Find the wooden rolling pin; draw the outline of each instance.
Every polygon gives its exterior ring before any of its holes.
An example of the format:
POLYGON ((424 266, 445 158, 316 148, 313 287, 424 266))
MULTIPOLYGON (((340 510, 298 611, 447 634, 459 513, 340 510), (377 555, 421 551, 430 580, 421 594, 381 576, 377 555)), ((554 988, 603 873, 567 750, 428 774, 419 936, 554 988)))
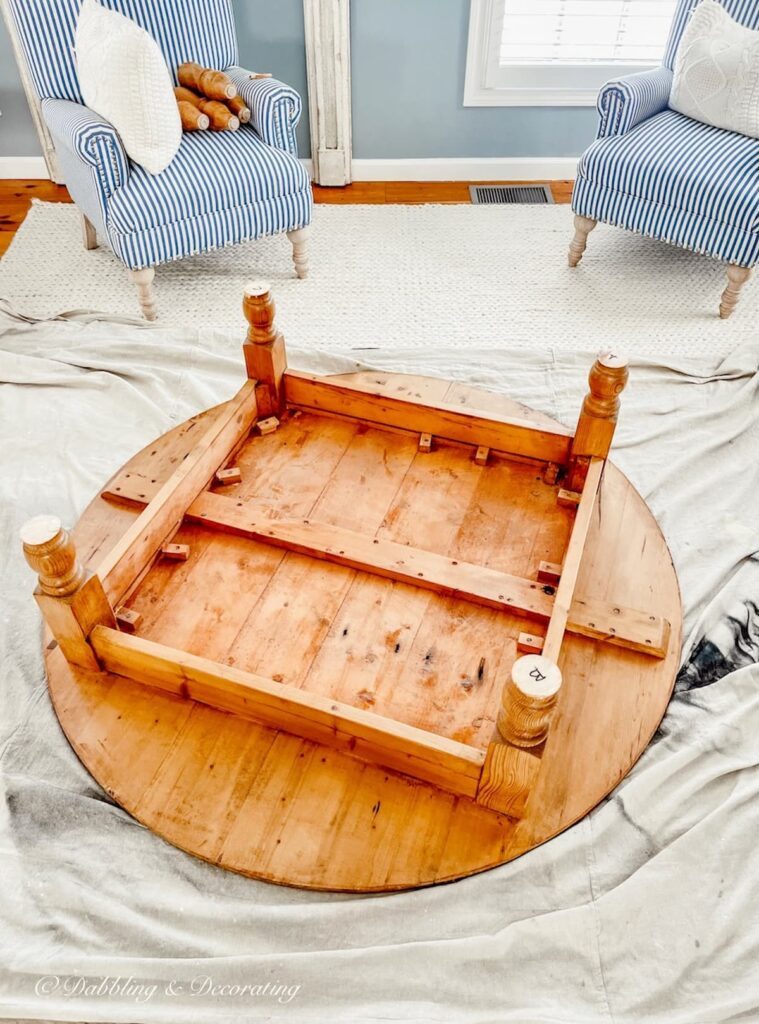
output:
POLYGON ((236 97, 237 90, 229 76, 223 72, 201 67, 198 63, 188 62, 180 65, 177 70, 177 74, 180 85, 200 93, 210 99, 222 101, 236 97))
POLYGON ((207 114, 203 113, 199 108, 185 100, 177 100, 183 131, 200 131, 207 130, 210 124, 210 120, 207 114))
POLYGON ((174 89, 175 95, 178 102, 187 102, 209 117, 211 129, 217 131, 229 130, 233 131, 239 129, 240 121, 225 104, 217 101, 208 100, 186 88, 179 86, 174 89))

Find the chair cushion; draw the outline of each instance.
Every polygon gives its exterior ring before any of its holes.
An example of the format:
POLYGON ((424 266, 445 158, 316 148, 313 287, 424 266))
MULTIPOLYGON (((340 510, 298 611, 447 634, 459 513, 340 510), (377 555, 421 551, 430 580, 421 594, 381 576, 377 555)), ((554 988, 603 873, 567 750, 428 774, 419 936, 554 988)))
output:
MULTIPOLYGON (((626 204, 631 196, 641 198, 663 209, 687 211, 706 220, 732 226, 742 231, 755 232, 759 229, 759 140, 700 123, 673 111, 668 110, 650 118, 623 135, 600 138, 587 149, 579 164, 578 177, 624 198, 626 204)), ((614 215, 601 218, 617 224, 614 215)))
POLYGON ((122 234, 144 230, 269 201, 309 189, 310 182, 306 170, 294 156, 266 145, 249 125, 242 125, 238 131, 184 133, 179 150, 169 167, 155 177, 133 163, 128 181, 111 196, 108 206, 108 225, 122 234))

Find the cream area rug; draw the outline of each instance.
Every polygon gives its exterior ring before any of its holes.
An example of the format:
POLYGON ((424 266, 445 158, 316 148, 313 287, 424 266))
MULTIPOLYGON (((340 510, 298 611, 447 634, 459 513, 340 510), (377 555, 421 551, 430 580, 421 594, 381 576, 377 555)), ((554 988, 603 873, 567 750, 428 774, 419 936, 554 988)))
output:
MULTIPOLYGON (((714 261, 602 224, 591 234, 583 262, 575 271, 567 267, 566 252, 572 233, 572 213, 568 206, 373 205, 316 206, 310 251, 311 276, 302 282, 294 278, 289 241, 283 235, 231 247, 158 267, 155 282, 160 322, 165 325, 205 325, 242 331, 241 299, 245 281, 264 277, 273 285, 281 328, 292 345, 329 351, 434 349, 442 345, 476 350, 512 347, 569 350, 615 347, 636 355, 722 356, 755 334, 759 304, 759 280, 747 284, 733 319, 723 322, 716 316, 725 269, 714 261)), ((134 288, 106 244, 88 253, 82 246, 78 212, 72 205, 35 202, 0 266, 0 295, 19 314, 45 318, 76 309, 131 316, 139 312, 134 288)))

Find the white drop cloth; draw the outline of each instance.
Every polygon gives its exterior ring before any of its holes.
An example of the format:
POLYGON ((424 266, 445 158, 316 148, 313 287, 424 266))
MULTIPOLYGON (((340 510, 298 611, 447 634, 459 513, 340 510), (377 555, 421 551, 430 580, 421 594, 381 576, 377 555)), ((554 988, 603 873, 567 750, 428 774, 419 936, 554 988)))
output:
MULTIPOLYGON (((759 343, 744 345, 712 369, 702 363, 633 361, 613 456, 648 500, 671 545, 685 604, 688 647, 697 649, 655 742, 612 796, 579 825, 512 864, 456 883, 397 895, 369 898, 312 894, 252 881, 196 861, 145 830, 105 797, 71 751, 56 722, 46 690, 32 577, 22 558, 17 529, 31 515, 50 510, 72 524, 107 477, 148 441, 197 411, 231 395, 243 379, 239 332, 142 327, 131 321, 26 323, 0 312, 0 531, 2 543, 0 783, 4 791, 0 824, 0 1017, 124 1022, 192 1022, 286 1021, 292 1024, 575 1022, 683 1023, 759 1019, 759 789, 758 470, 759 438, 759 343), (268 993, 228 989, 269 984, 268 993)), ((443 330, 437 351, 367 352, 370 365, 455 377, 499 390, 574 424, 591 356, 547 351, 445 349, 443 330)), ((356 367, 350 360, 289 349, 291 365, 333 372, 356 367)))

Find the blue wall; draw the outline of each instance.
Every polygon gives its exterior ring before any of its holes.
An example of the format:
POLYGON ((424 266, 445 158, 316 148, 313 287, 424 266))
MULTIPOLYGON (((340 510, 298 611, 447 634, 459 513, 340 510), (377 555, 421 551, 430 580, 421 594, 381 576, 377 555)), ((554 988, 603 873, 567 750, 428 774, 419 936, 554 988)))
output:
MULTIPOLYGON (((467 157, 490 156, 565 156, 579 154, 594 135, 597 116, 592 108, 463 108, 462 103, 470 0, 354 0, 351 5, 354 157, 359 158, 467 157)), ((298 130, 302 156, 309 154, 302 0, 234 0, 242 64, 255 70, 270 71, 296 88, 304 98, 304 115, 298 130)), ((40 150, 3 27, 0 34, 0 156, 37 156, 40 150)))
POLYGON ((354 157, 364 158, 516 156, 577 156, 595 136, 597 116, 594 108, 502 107, 462 107, 463 97, 470 0, 353 0, 351 8, 354 157))

